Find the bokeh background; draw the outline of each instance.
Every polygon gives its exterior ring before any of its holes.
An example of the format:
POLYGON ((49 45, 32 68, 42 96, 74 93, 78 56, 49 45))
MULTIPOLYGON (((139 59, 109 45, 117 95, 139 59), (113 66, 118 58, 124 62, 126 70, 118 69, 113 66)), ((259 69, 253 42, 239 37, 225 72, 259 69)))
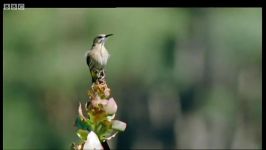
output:
POLYGON ((26 7, 24 11, 4 11, 3 18, 4 43, 3 60, 3 143, 4 149, 69 149, 71 143, 78 141, 73 124, 78 114, 77 110, 79 102, 85 103, 88 99, 87 94, 91 81, 90 74, 85 62, 85 53, 91 46, 94 36, 101 33, 113 33, 105 45, 109 50, 111 57, 106 69, 108 84, 118 105, 117 119, 127 122, 128 126, 125 132, 121 133, 109 142, 110 148, 156 148, 160 149, 171 148, 179 149, 187 148, 232 149, 237 148, 260 149, 262 144, 262 13, 262 8, 78 8, 60 9, 30 8, 26 7))

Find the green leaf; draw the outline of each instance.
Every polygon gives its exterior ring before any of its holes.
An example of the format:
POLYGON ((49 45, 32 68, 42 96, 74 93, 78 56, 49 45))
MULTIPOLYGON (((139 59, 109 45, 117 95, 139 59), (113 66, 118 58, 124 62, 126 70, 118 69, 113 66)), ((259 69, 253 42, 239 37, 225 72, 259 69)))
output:
POLYGON ((99 123, 96 128, 95 132, 99 135, 103 132, 104 128, 104 125, 100 123, 99 123))
POLYGON ((71 150, 76 150, 76 146, 73 142, 71 145, 71 150))
POLYGON ((89 131, 96 129, 95 128, 95 126, 92 120, 91 119, 87 119, 86 122, 87 127, 88 126, 90 130, 89 131))
POLYGON ((84 142, 83 140, 82 142, 76 143, 72 143, 71 146, 71 150, 81 150, 83 148, 84 142))
POLYGON ((114 137, 114 136, 119 132, 112 129, 107 129, 104 133, 99 136, 99 139, 102 141, 108 140, 114 137))
POLYGON ((77 132, 77 134, 79 137, 81 139, 85 141, 87 140, 87 136, 89 132, 86 130, 79 129, 77 132))
POLYGON ((75 126, 79 129, 81 129, 91 131, 93 129, 91 124, 90 123, 90 122, 83 120, 79 117, 78 117, 75 122, 75 126))

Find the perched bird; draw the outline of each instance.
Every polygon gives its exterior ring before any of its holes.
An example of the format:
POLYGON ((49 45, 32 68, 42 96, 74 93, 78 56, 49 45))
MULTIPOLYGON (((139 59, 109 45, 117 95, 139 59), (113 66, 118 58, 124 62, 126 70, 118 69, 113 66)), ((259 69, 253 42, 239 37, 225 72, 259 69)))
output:
POLYGON ((89 67, 92 77, 92 82, 100 81, 104 79, 105 78, 104 67, 105 67, 110 56, 109 52, 107 50, 104 45, 108 37, 114 35, 112 34, 100 34, 94 38, 92 47, 91 48, 91 49, 86 52, 86 58, 87 64, 89 67))

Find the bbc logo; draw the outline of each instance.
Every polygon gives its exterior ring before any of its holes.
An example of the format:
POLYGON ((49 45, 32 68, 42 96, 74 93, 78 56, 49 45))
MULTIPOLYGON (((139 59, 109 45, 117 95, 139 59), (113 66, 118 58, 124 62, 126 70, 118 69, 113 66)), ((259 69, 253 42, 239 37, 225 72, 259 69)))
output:
POLYGON ((8 3, 9 4, 5 3, 4 6, 4 10, 24 10, 25 6, 23 3, 15 4, 17 3, 10 3, 12 4, 8 3))

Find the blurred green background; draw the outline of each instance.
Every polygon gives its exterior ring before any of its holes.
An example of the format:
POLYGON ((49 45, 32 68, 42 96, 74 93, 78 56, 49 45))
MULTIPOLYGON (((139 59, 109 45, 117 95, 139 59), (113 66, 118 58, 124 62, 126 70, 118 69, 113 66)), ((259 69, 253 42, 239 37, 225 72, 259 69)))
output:
POLYGON ((254 149, 261 148, 262 142, 262 15, 262 8, 94 8, 44 9, 30 8, 26 7, 24 11, 4 11, 3 18, 4 41, 3 62, 3 117, 4 149, 69 149, 72 142, 77 142, 78 138, 75 134, 74 120, 78 115, 77 109, 79 102, 85 103, 88 99, 87 92, 90 86, 91 79, 85 59, 85 53, 91 46, 93 38, 99 33, 111 33, 115 35, 107 40, 106 47, 112 55, 106 69, 108 84, 118 105, 118 110, 116 118, 128 124, 126 131, 121 133, 109 142, 111 148, 198 148, 221 148, 245 148, 254 149))

